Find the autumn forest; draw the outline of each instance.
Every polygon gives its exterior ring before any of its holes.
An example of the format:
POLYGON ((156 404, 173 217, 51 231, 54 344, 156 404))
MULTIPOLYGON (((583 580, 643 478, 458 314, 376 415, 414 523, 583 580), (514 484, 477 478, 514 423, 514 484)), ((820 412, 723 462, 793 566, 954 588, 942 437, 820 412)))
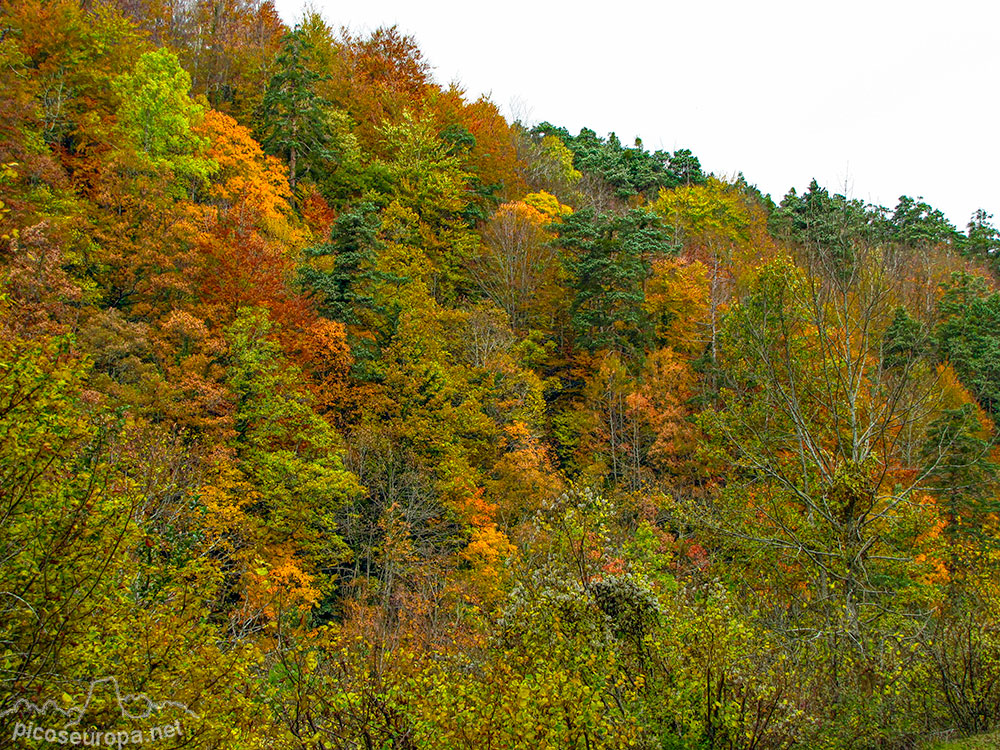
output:
MULTIPOLYGON (((587 129, 505 119, 496 105, 437 82, 415 39, 395 27, 357 34, 312 11, 290 28, 268 0, 17 0, 0 6, 0 747, 49 746, 18 735, 27 706, 80 704, 94 680, 113 676, 123 692, 183 706, 183 732, 160 747, 302 750, 613 748, 680 750, 926 748, 1000 730, 1000 234, 981 210, 962 229, 918 197, 875 206, 816 183, 773 200, 742 175, 709 174, 691 150, 656 151, 587 129)), ((111 730, 135 719, 95 700, 79 726, 111 730)))

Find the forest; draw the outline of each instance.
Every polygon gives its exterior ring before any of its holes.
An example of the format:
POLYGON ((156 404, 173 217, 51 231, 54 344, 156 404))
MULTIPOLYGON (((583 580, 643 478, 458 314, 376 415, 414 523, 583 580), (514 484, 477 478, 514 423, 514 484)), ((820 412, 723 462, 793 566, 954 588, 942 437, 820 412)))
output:
POLYGON ((606 133, 507 120, 493 102, 438 83, 416 40, 394 26, 358 35, 311 11, 290 28, 268 0, 19 0, 0 4, 0 747, 52 746, 21 734, 30 707, 87 705, 79 729, 135 729, 135 715, 87 693, 96 680, 113 677, 123 694, 141 695, 184 731, 158 747, 300 750, 615 748, 687 750, 924 748, 1000 730, 1000 457, 995 420, 1000 404, 1000 234, 981 210, 961 229, 922 199, 902 195, 894 207, 872 205, 815 182, 774 202, 742 175, 709 175, 691 150, 653 151, 606 133))

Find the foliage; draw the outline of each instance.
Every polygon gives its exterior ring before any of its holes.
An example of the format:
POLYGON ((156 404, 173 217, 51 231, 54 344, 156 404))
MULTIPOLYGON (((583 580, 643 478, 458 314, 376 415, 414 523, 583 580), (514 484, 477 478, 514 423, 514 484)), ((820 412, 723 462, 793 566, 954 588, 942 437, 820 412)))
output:
POLYGON ((124 136, 151 168, 167 167, 175 172, 178 178, 205 179, 215 167, 214 163, 200 155, 207 144, 192 131, 204 116, 204 108, 189 98, 191 79, 173 54, 163 48, 142 55, 131 73, 124 74, 117 80, 114 88, 121 102, 117 112, 119 126, 124 136))
POLYGON ((646 342, 646 328, 643 288, 650 271, 651 260, 669 253, 671 245, 656 216, 647 211, 635 209, 620 217, 596 213, 590 208, 575 213, 556 226, 557 241, 571 275, 574 295, 570 313, 578 346, 591 351, 609 349, 632 354, 644 350, 646 342))
POLYGON ((318 309, 327 317, 351 325, 360 325, 364 309, 371 310, 374 304, 372 294, 363 292, 365 285, 371 286, 379 278, 374 269, 378 244, 379 219, 372 204, 363 204, 356 209, 337 218, 331 230, 330 243, 309 248, 306 252, 308 258, 331 258, 332 266, 329 270, 321 270, 314 265, 304 266, 300 272, 301 281, 311 294, 319 297, 318 309))
MULTIPOLYGON (((567 130, 543 122, 531 131, 534 136, 541 139, 543 148, 558 159, 560 150, 550 139, 557 138, 573 154, 573 168, 583 173, 594 174, 612 187, 616 196, 623 199, 640 194, 654 194, 658 189, 701 183, 705 178, 698 159, 688 149, 679 149, 672 154, 660 150, 651 153, 644 149, 641 140, 637 139, 633 147, 624 147, 613 132, 605 139, 600 137, 592 130, 585 128, 576 136, 571 136, 567 130)), ((563 173, 572 178, 563 167, 563 173)))
POLYGON ((68 708, 97 686, 86 720, 97 729, 136 729, 101 676, 185 723, 183 744, 201 748, 668 748, 733 750, 911 748, 936 738, 995 732, 1000 723, 1000 460, 994 420, 998 402, 997 231, 981 210, 962 233, 925 201, 904 196, 892 211, 831 192, 815 182, 776 205, 743 178, 707 176, 691 151, 650 151, 592 131, 507 123, 494 103, 436 83, 416 41, 393 27, 353 36, 310 11, 289 31, 269 0, 23 1, 0 8, 0 734, 29 717, 26 701, 68 708))
POLYGON ((298 182, 303 176, 316 173, 319 163, 328 156, 328 144, 330 140, 327 123, 326 103, 315 90, 322 76, 308 67, 310 46, 303 30, 297 27, 282 39, 281 49, 275 60, 276 69, 269 82, 260 106, 261 143, 271 153, 284 157, 288 163, 288 180, 293 193, 298 182))
POLYGON ((1000 294, 986 294, 986 287, 982 280, 966 274, 956 274, 938 303, 942 321, 937 332, 938 344, 941 356, 951 362, 959 376, 976 396, 985 409, 994 412, 1000 405, 1000 372, 996 372, 1000 327, 1000 294))

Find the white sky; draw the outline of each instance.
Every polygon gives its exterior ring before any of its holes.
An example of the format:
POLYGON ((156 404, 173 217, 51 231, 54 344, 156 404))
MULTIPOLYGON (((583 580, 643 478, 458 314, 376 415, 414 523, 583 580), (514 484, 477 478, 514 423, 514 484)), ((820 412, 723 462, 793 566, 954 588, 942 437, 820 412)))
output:
MULTIPOLYGON (((835 192, 893 207, 900 195, 921 196, 963 230, 974 209, 982 207, 1000 219, 1000 149, 999 138, 1000 4, 997 0, 842 0, 838 2, 810 0, 692 0, 654 4, 622 0, 605 3, 577 2, 364 0, 349 2, 312 0, 330 24, 359 32, 394 24, 415 37, 439 83, 459 82, 472 100, 485 93, 509 116, 512 111, 528 122, 550 121, 575 133, 586 125, 602 136, 613 130, 627 146, 640 134, 647 149, 691 148, 706 170, 729 176, 739 171, 778 202, 791 186, 803 190, 812 177, 835 192)), ((289 24, 300 18, 305 0, 275 0, 280 13, 289 24)))

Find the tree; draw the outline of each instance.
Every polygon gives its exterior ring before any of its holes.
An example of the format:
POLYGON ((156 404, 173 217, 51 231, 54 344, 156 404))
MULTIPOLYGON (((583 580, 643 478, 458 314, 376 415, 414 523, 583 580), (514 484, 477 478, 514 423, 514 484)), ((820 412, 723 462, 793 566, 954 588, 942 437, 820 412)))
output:
POLYGON ((280 240, 270 237, 259 228, 262 206, 243 199, 227 213, 207 218, 196 239, 199 264, 196 274, 190 273, 198 278, 203 317, 216 327, 226 325, 232 321, 241 307, 266 306, 279 321, 300 324, 307 316, 308 304, 292 287, 295 267, 294 260, 280 240))
POLYGON ((249 122, 254 106, 259 104, 269 70, 279 49, 285 28, 271 0, 196 0, 184 19, 186 28, 177 29, 171 40, 172 46, 177 49, 186 68, 190 70, 196 91, 205 95, 213 108, 224 111, 244 123, 249 122))
MULTIPOLYGON (((107 468, 84 458, 97 431, 82 412, 79 395, 88 364, 71 354, 68 338, 45 337, 33 342, 5 334, 0 340, 0 428, 5 436, 0 447, 0 594, 0 636, 3 642, 2 699, 6 708, 19 684, 28 686, 59 666, 74 637, 85 624, 82 615, 86 607, 103 598, 108 588, 107 571, 128 547, 135 529, 130 522, 134 488, 108 493, 107 468)), ((0 318, 5 328, 11 313, 6 296, 0 297, 0 318)))
POLYGON ((552 235, 546 230, 551 219, 523 201, 501 205, 482 229, 483 247, 474 257, 470 267, 477 284, 492 301, 506 311, 514 328, 521 329, 532 319, 532 311, 538 309, 539 298, 556 280, 558 273, 557 253, 551 243, 552 235))
POLYGON ((316 92, 316 87, 323 77, 309 67, 311 47, 302 29, 298 27, 283 37, 282 45, 275 62, 276 69, 268 83, 260 108, 258 129, 262 144, 268 152, 282 157, 288 161, 288 180, 293 193, 301 177, 313 174, 328 155, 327 148, 329 142, 328 113, 329 103, 316 92))
MULTIPOLYGON (((340 507, 362 490, 355 475, 344 468, 338 435, 312 408, 312 399, 299 380, 299 369, 289 364, 272 338, 273 327, 265 309, 243 308, 226 332, 230 361, 227 383, 235 401, 233 446, 238 460, 236 469, 250 495, 241 500, 257 525, 271 569, 286 568, 285 579, 294 582, 299 602, 308 609, 332 590, 335 565, 349 558, 350 552, 337 532, 335 516, 340 507)), ((245 574, 252 581, 253 570, 245 574)))
POLYGON ((689 360, 668 347, 654 351, 647 359, 635 391, 626 398, 630 411, 647 431, 635 450, 644 466, 677 476, 693 475, 697 471, 691 466, 699 438, 689 403, 695 394, 696 378, 689 360))
POLYGON ((571 317, 578 347, 593 351, 609 349, 629 354, 641 354, 648 342, 648 328, 644 306, 646 281, 649 275, 651 259, 670 253, 672 245, 657 216, 645 210, 635 209, 620 217, 607 214, 597 214, 591 209, 585 209, 569 216, 555 228, 566 265, 572 275, 572 284, 575 294, 571 307, 571 317))
POLYGON ((975 258, 981 259, 996 269, 1000 260, 1000 233, 991 223, 993 216, 982 209, 978 209, 971 218, 967 226, 967 238, 964 243, 964 251, 975 258))
POLYGON ((881 225, 879 212, 856 199, 849 199, 839 194, 832 195, 813 179, 804 195, 799 196, 793 187, 770 218, 771 230, 776 236, 796 245, 817 265, 833 269, 837 273, 847 273, 853 261, 853 245, 858 241, 872 242, 878 240, 881 225))
POLYGON ((925 251, 929 248, 939 244, 951 245, 958 248, 964 239, 961 235, 940 210, 934 208, 919 198, 915 200, 905 195, 900 197, 897 205, 888 223, 890 235, 896 242, 925 251))
POLYGON ((357 132, 363 146, 381 154, 380 133, 388 125, 398 124, 408 112, 412 114, 422 112, 425 98, 431 85, 429 64, 423 57, 413 36, 402 34, 396 26, 378 28, 365 38, 344 34, 343 47, 351 72, 345 79, 348 90, 342 104, 357 124, 357 132))
POLYGON ((701 356, 711 341, 705 329, 709 327, 710 307, 713 301, 717 311, 720 294, 711 299, 711 284, 705 264, 698 260, 686 262, 678 258, 667 258, 654 261, 646 295, 646 310, 654 330, 654 335, 658 346, 668 347, 678 352, 694 357, 701 356))
POLYGON ((995 415, 1000 411, 1000 293, 986 294, 987 286, 982 278, 965 273, 954 273, 937 305, 942 320, 937 330, 938 350, 941 357, 951 363, 959 377, 986 410, 995 415))
POLYGON ((673 153, 661 151, 651 152, 645 150, 639 138, 632 147, 625 147, 613 132, 606 139, 599 137, 592 129, 584 128, 574 138, 566 129, 543 123, 531 130, 534 137, 542 139, 543 149, 547 138, 558 138, 573 153, 573 166, 581 172, 592 175, 612 188, 616 198, 623 201, 634 195, 649 195, 662 188, 703 183, 705 179, 698 159, 686 148, 673 153))
POLYGON ((385 203, 397 205, 415 219, 415 241, 430 263, 425 281, 436 298, 443 302, 451 302, 470 289, 469 261, 480 240, 474 230, 477 211, 474 176, 465 170, 461 158, 433 131, 430 119, 404 112, 398 125, 386 124, 381 133, 384 156, 371 165, 373 186, 385 203))
MULTIPOLYGON (((17 700, 50 698, 63 706, 70 695, 81 705, 87 686, 112 663, 121 686, 136 685, 189 706, 213 704, 222 722, 213 717, 185 725, 185 735, 212 746, 240 730, 240 698, 221 677, 243 676, 254 649, 222 650, 225 635, 212 609, 219 573, 217 551, 207 547, 201 500, 193 493, 198 477, 189 449, 168 438, 170 428, 158 432, 124 410, 96 407, 90 363, 78 353, 72 337, 37 336, 30 340, 12 334, 10 303, 0 295, 0 477, 0 704, 0 729, 10 733, 16 720, 29 721, 26 711, 17 712, 17 700)), ((124 719, 117 703, 105 706, 95 699, 84 720, 107 730, 120 727, 124 719)))
POLYGON ((594 478, 606 479, 616 486, 624 486, 636 491, 641 485, 641 439, 639 433, 640 424, 635 411, 629 408, 628 396, 634 384, 625 365, 616 351, 598 357, 593 375, 584 387, 585 416, 590 428, 581 438, 579 462, 584 466, 584 473, 594 478))
MULTIPOLYGON (((714 369, 721 316, 740 279, 763 258, 771 257, 776 250, 767 230, 767 217, 762 207, 736 185, 731 185, 715 178, 708 178, 704 183, 661 191, 652 208, 673 231, 674 240, 683 250, 683 259, 697 263, 707 276, 707 316, 701 324, 709 329, 700 337, 708 345, 705 354, 710 370, 714 369)), ((662 272, 668 269, 660 266, 650 289, 654 299, 663 302, 662 272)), ((697 324, 697 316, 691 314, 687 324, 697 324)), ((690 267, 684 274, 697 274, 697 267, 690 267)), ((697 347, 693 339, 682 346, 697 347)))
POLYGON ((688 149, 679 149, 670 156, 669 163, 669 168, 677 185, 686 186, 703 183, 706 179, 701 167, 699 159, 688 149))
POLYGON ((558 136, 551 134, 544 135, 540 140, 517 124, 515 132, 517 146, 525 181, 531 189, 554 194, 564 201, 571 201, 582 178, 582 173, 573 166, 573 153, 558 136))
POLYGON ((189 97, 191 82, 190 76, 180 65, 175 55, 165 48, 142 54, 133 71, 122 75, 113 86, 121 101, 117 111, 119 128, 126 139, 137 151, 143 162, 152 168, 168 167, 180 176, 203 181, 216 166, 201 155, 208 143, 192 129, 200 124, 206 110, 189 97))
POLYGON ((866 659, 888 633, 913 637, 921 616, 929 616, 934 599, 911 572, 923 565, 918 553, 942 527, 934 498, 944 491, 941 472, 950 462, 966 461, 962 430, 953 426, 946 436, 934 422, 949 406, 948 388, 920 350, 891 344, 886 334, 900 327, 885 269, 874 250, 858 257, 849 281, 823 280, 780 260, 763 267, 746 295, 727 317, 719 355, 726 382, 720 393, 721 409, 702 415, 702 424, 712 441, 702 457, 718 464, 726 486, 706 508, 692 510, 734 559, 764 566, 766 572, 753 585, 770 596, 782 591, 790 627, 827 638, 831 686, 835 695, 851 678, 841 667, 853 654, 866 659), (886 352, 891 349, 892 366, 886 366, 886 352))
POLYGON ((324 316, 351 326, 363 326, 365 311, 374 311, 375 301, 372 295, 372 285, 385 278, 376 269, 377 255, 380 245, 378 238, 381 222, 376 206, 371 203, 363 203, 336 218, 331 231, 329 242, 306 249, 306 256, 314 262, 302 267, 299 272, 301 282, 311 295, 318 299, 318 310, 324 316), (318 266, 325 262, 331 266, 324 271, 318 266))
POLYGON ((209 144, 205 155, 218 165, 217 171, 213 174, 207 197, 209 202, 226 214, 238 205, 250 206, 256 215, 254 223, 259 230, 287 241, 294 240, 294 231, 289 225, 291 193, 280 162, 276 158, 266 155, 254 139, 249 129, 238 124, 232 117, 209 109, 196 132, 207 137, 209 144))
POLYGON ((491 197, 494 192, 508 200, 523 195, 526 187, 521 176, 522 166, 519 162, 515 147, 515 133, 494 104, 484 96, 472 103, 464 101, 462 90, 454 85, 442 93, 433 92, 428 98, 428 106, 439 125, 439 133, 449 128, 462 128, 472 140, 463 156, 466 169, 477 177, 480 183, 480 192, 486 197, 491 197))

